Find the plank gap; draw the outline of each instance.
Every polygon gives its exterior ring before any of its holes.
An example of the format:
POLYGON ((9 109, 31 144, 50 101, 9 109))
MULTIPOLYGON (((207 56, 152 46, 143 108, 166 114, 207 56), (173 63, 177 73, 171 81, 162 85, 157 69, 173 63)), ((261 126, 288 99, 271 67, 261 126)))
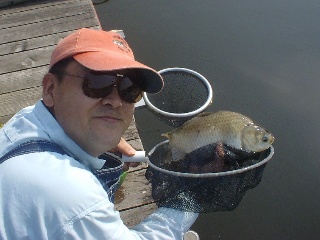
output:
MULTIPOLYGON (((1 15, 4 16, 14 14, 22 14, 31 10, 35 10, 48 8, 57 6, 62 5, 70 5, 70 2, 68 1, 61 0, 57 0, 53 3, 49 0, 44 1, 40 0, 31 0, 33 1, 26 2, 22 5, 15 5, 7 6, 6 12, 1 15)), ((75 0, 72 2, 82 2, 84 1, 79 1, 75 0)))
POLYGON ((148 206, 156 203, 155 202, 155 201, 150 200, 149 202, 146 202, 129 207, 125 208, 124 208, 118 211, 121 212, 122 212, 135 209, 138 208, 140 208, 144 206, 148 206))
POLYGON ((46 23, 50 21, 65 19, 72 18, 78 16, 84 15, 87 17, 84 19, 92 19, 92 18, 87 16, 89 12, 90 13, 92 12, 90 11, 87 12, 77 13, 65 16, 61 16, 57 18, 46 19, 42 20, 34 21, 27 23, 19 24, 12 26, 0 28, 1 30, 5 30, 10 29, 17 27, 26 26, 36 24, 42 23, 46 23))

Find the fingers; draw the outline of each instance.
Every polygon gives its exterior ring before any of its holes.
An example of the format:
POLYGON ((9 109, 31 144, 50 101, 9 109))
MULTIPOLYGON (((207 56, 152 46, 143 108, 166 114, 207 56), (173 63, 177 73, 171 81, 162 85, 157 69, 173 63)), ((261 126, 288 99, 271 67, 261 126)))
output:
POLYGON ((125 162, 127 163, 124 163, 122 170, 125 171, 126 171, 131 167, 136 167, 141 163, 137 162, 131 162, 133 163, 129 162, 125 162))
POLYGON ((136 152, 136 150, 123 138, 121 138, 119 144, 114 148, 109 151, 112 152, 119 152, 127 156, 133 156, 136 152))
MULTIPOLYGON (((112 152, 118 152, 122 153, 122 154, 127 156, 131 156, 135 155, 136 151, 124 138, 121 138, 119 143, 116 147, 109 151, 112 152)), ((137 162, 126 162, 128 163, 124 163, 123 167, 123 171, 127 171, 129 168, 130 167, 136 167, 141 163, 137 162)))

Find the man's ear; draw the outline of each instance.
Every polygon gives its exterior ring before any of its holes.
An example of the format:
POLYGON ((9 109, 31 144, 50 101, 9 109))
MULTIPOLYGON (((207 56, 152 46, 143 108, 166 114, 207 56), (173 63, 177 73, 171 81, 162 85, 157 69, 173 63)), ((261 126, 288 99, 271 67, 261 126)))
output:
POLYGON ((53 107, 54 105, 53 90, 54 92, 55 85, 57 82, 57 80, 54 74, 50 73, 48 73, 44 75, 42 82, 42 96, 44 104, 48 107, 53 107))

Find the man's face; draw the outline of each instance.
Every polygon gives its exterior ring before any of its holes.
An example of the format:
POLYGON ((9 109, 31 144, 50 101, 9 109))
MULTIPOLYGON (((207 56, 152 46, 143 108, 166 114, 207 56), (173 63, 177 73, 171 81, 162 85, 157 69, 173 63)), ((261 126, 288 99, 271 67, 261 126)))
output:
MULTIPOLYGON (((76 77, 64 75, 61 82, 52 74, 54 86, 52 90, 52 103, 47 104, 44 97, 45 104, 53 110, 55 117, 64 130, 80 147, 93 156, 97 156, 107 151, 116 146, 119 142, 121 137, 129 126, 133 116, 134 108, 134 104, 126 102, 120 99, 116 87, 107 97, 100 99, 90 98, 85 95, 82 90, 83 79, 76 77)), ((88 70, 74 60, 66 68, 65 73, 78 76, 84 76, 88 70)))

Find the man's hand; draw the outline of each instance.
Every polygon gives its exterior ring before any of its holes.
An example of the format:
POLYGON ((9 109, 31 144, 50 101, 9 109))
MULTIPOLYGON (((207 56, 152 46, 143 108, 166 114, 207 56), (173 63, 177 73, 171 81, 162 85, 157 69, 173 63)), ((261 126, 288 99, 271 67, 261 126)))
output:
MULTIPOLYGON (((131 156, 135 155, 136 151, 124 138, 121 138, 119 144, 114 148, 109 151, 112 152, 119 152, 127 156, 131 156)), ((127 162, 129 163, 124 163, 123 170, 123 171, 127 171, 129 168, 130 167, 136 167, 140 164, 136 162, 127 162)))

